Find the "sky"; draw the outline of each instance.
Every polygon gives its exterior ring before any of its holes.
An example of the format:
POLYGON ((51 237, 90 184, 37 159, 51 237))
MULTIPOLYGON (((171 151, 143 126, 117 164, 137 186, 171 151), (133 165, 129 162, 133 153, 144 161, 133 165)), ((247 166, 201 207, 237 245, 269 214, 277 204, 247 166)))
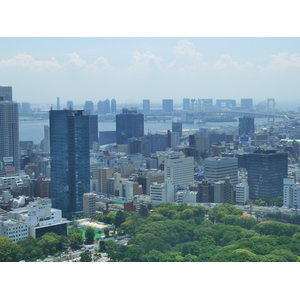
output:
POLYGON ((141 105, 143 99, 150 99, 151 103, 160 103, 163 98, 174 99, 174 104, 181 105, 183 98, 236 99, 238 105, 241 98, 253 98, 254 103, 262 102, 269 98, 275 98, 276 104, 287 103, 296 105, 300 98, 300 38, 212 37, 91 37, 74 38, 57 37, 1 37, 0 41, 1 45, 0 58, 0 86, 13 86, 13 97, 15 101, 49 106, 56 103, 56 97, 60 97, 61 105, 72 99, 76 105, 91 99, 95 104, 100 100, 115 98, 118 103, 126 103, 132 105, 141 105))
POLYGON ((235 99, 239 106, 241 98, 253 98, 254 104, 263 102, 270 98, 275 98, 277 108, 297 108, 300 97, 300 39, 297 35, 298 17, 294 1, 285 0, 285 7, 275 1, 270 5, 257 0, 253 0, 247 4, 234 0, 223 1, 217 0, 210 2, 186 0, 185 3, 153 0, 140 2, 136 0, 103 2, 92 0, 86 0, 84 7, 80 1, 62 2, 57 0, 45 1, 42 7, 37 0, 20 1, 14 0, 3 4, 2 9, 6 13, 2 15, 0 22, 0 86, 13 86, 13 99, 18 102, 30 102, 33 107, 48 108, 52 105, 56 105, 56 98, 60 97, 62 107, 71 100, 78 105, 83 105, 85 101, 92 101, 96 104, 100 100, 116 98, 118 106, 142 106, 142 99, 150 99, 151 103, 161 104, 163 98, 173 99, 175 105, 182 106, 182 98, 212 98, 215 104, 215 99, 235 99))

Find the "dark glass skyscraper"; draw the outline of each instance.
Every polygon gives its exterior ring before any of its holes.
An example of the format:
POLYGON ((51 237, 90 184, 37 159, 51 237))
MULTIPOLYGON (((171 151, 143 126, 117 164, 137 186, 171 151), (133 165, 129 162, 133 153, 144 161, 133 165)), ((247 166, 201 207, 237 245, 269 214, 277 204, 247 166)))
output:
POLYGON ((244 135, 253 134, 255 132, 254 119, 254 118, 249 116, 245 116, 241 118, 239 118, 239 124, 238 131, 239 135, 244 135))
POLYGON ((249 194, 249 198, 253 200, 258 199, 271 199, 283 196, 283 179, 287 177, 288 171, 288 157, 287 153, 279 153, 274 150, 256 150, 255 152, 247 155, 247 168, 248 174, 249 194))
POLYGON ((51 190, 52 206, 62 210, 64 216, 70 217, 74 214, 83 212, 83 194, 90 191, 90 174, 89 151, 89 116, 83 114, 83 110, 50 110, 50 145, 51 167, 51 190))
POLYGON ((123 144, 127 144, 127 139, 129 138, 136 137, 140 137, 144 136, 144 115, 134 110, 123 109, 123 113, 121 114, 117 114, 116 117, 116 142, 118 145, 123 144))

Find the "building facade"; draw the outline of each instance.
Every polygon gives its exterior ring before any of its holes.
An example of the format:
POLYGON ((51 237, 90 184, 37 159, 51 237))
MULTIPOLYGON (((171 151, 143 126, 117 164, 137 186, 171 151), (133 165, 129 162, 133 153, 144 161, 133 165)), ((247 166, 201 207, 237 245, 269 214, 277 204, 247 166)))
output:
POLYGON ((12 101, 12 87, 8 87, 0 86, 0 173, 2 174, 6 166, 10 167, 13 166, 16 172, 20 169, 20 162, 19 139, 19 122, 18 103, 12 101))
POLYGON ((123 109, 123 110, 122 114, 117 114, 116 117, 116 142, 118 145, 121 144, 127 144, 127 140, 128 138, 137 137, 142 137, 144 134, 144 115, 134 110, 123 109))
POLYGON ((83 202, 82 198, 84 193, 90 192, 90 168, 89 145, 89 116, 83 114, 83 110, 59 110, 61 111, 50 110, 50 146, 51 168, 51 194, 53 207, 62 210, 64 216, 70 217, 74 214, 83 212, 83 202))
POLYGON ((275 150, 256 150, 255 152, 247 155, 247 166, 248 176, 249 192, 249 196, 251 200, 260 199, 272 199, 278 197, 282 197, 283 193, 283 179, 287 178, 288 164, 288 153, 280 153, 275 150))
POLYGON ((213 183, 217 181, 222 181, 226 179, 226 177, 229 177, 233 185, 237 185, 238 183, 238 159, 234 157, 211 157, 204 159, 204 171, 205 179, 209 180, 213 183))
POLYGON ((254 118, 249 116, 245 116, 241 118, 239 118, 239 123, 238 134, 241 135, 246 135, 253 134, 255 133, 254 118))

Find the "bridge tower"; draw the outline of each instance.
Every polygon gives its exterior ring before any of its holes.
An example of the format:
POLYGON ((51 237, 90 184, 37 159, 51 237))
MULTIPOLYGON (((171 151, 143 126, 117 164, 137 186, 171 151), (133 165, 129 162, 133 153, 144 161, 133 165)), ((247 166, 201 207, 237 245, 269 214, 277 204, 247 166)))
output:
POLYGON ((275 122, 275 99, 273 98, 269 98, 267 99, 267 103, 268 119, 268 125, 270 122, 270 118, 271 118, 270 114, 273 114, 273 120, 272 124, 276 123, 275 122), (270 103, 272 103, 272 107, 270 107, 270 103), (272 112, 271 110, 272 108, 272 112))

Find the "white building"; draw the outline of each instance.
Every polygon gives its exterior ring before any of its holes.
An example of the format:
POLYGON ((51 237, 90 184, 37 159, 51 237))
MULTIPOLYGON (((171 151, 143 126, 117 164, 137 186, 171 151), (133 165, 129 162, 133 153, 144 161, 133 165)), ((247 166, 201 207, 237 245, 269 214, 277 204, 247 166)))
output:
POLYGON ((26 222, 3 218, 4 217, 0 216, 0 236, 3 237, 9 238, 14 243, 18 242, 18 241, 26 239, 28 236, 28 227, 26 223, 26 222))
POLYGON ((13 176, 6 176, 0 177, 0 184, 8 185, 8 187, 11 187, 13 183, 17 184, 17 186, 20 182, 23 183, 23 179, 25 179, 29 180, 30 178, 30 176, 26 174, 27 175, 13 176), (16 182, 18 183, 15 183, 16 182))
POLYGON ((194 182, 194 158, 192 157, 185 157, 183 154, 182 156, 174 155, 170 154, 165 157, 164 164, 164 177, 165 181, 169 178, 170 178, 175 186, 178 185, 188 185, 194 182))
POLYGON ((173 182, 169 178, 164 182, 166 183, 160 183, 155 182, 151 185, 150 186, 150 196, 151 202, 155 203, 170 202, 174 202, 175 198, 175 188, 173 182))
POLYGON ((247 182, 245 180, 240 183, 236 185, 236 204, 240 205, 244 205, 249 198, 249 186, 247 182))
POLYGON ((283 189, 283 206, 289 208, 300 208, 300 183, 295 183, 294 178, 284 178, 283 181, 284 184, 283 189))
POLYGON ((59 209, 53 209, 51 203, 51 199, 47 198, 42 199, 38 197, 36 200, 31 202, 25 207, 14 209, 8 213, 8 218, 12 220, 20 221, 26 223, 28 227, 28 235, 32 236, 35 238, 49 231, 58 232, 66 230, 66 225, 71 222, 62 218, 62 211, 59 209))
POLYGON ((195 191, 186 190, 182 190, 177 192, 175 198, 176 196, 176 202, 180 203, 195 204, 197 203, 197 193, 199 192, 195 191))

